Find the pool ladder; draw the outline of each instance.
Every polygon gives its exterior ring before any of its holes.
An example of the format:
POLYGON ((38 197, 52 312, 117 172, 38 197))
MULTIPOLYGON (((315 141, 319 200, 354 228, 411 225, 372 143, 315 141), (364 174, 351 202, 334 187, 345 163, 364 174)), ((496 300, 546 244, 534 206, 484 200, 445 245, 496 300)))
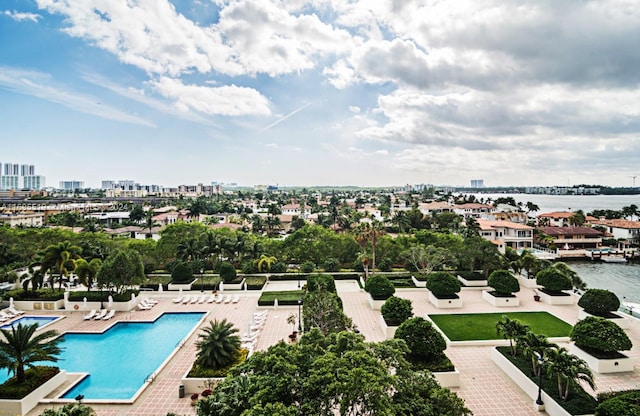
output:
POLYGON ((156 372, 152 372, 146 377, 144 381, 145 383, 147 382, 152 383, 155 379, 157 375, 156 372))

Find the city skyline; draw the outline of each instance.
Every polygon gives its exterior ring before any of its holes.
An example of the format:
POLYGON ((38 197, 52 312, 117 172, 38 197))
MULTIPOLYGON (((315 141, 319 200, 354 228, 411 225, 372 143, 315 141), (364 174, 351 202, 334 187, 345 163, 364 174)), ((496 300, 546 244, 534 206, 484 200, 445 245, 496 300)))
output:
POLYGON ((542 186, 590 184, 630 188, 640 176, 637 163, 640 152, 640 53, 633 40, 640 37, 639 10, 626 0, 591 2, 545 1, 528 4, 515 1, 403 2, 341 2, 317 0, 303 2, 230 0, 210 2, 143 0, 134 3, 52 0, 5 0, 0 8, 0 96, 3 145, 2 161, 35 164, 50 186, 76 179, 95 189, 106 179, 170 186, 217 182, 251 185, 383 187, 425 183, 467 187, 472 179, 482 179, 485 186, 542 186))

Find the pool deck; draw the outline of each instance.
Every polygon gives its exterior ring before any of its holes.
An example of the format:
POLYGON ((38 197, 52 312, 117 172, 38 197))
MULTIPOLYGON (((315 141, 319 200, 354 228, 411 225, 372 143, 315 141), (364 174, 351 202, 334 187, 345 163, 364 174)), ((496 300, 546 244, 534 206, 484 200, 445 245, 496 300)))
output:
MULTIPOLYGON (((461 374, 460 388, 452 388, 466 403, 476 416, 542 415, 547 413, 534 410, 532 400, 517 387, 490 359, 491 346, 451 346, 445 351, 461 374)), ((154 320, 163 312, 197 311, 212 312, 202 325, 213 319, 226 319, 234 324, 242 335, 247 331, 254 312, 265 309, 256 306, 260 291, 225 291, 240 296, 239 303, 203 304, 176 304, 171 301, 178 293, 166 292, 148 292, 143 295, 160 301, 155 307, 146 311, 118 312, 110 321, 83 321, 83 311, 58 311, 44 312, 38 311, 38 315, 60 315, 66 317, 47 327, 62 332, 102 332, 119 321, 142 320, 154 320)), ((196 331, 159 373, 154 381, 133 404, 89 404, 99 416, 163 416, 170 412, 180 415, 195 415, 189 397, 179 398, 177 393, 181 378, 190 368, 196 356, 195 342, 200 331, 196 331)), ((412 300, 414 316, 423 316, 438 313, 471 313, 525 311, 547 311, 572 324, 577 322, 579 309, 577 305, 551 305, 533 301, 533 289, 522 288, 518 295, 520 307, 502 308, 494 307, 482 299, 480 290, 462 290, 463 307, 456 309, 439 309, 429 303, 426 289, 397 289, 396 296, 412 300)), ((371 309, 368 302, 368 294, 360 289, 355 281, 336 281, 338 292, 343 301, 345 311, 368 341, 380 341, 385 338, 379 325, 380 312, 371 309)), ((633 349, 624 353, 636 361, 634 372, 613 374, 594 374, 598 392, 640 388, 640 321, 634 318, 627 332, 634 345, 633 349)), ((297 314, 297 306, 280 308, 269 308, 268 317, 258 339, 256 350, 263 350, 281 340, 286 340, 292 328, 286 321, 288 314, 297 314)), ((297 282, 270 282, 264 290, 297 290, 297 282)), ((40 404, 27 415, 38 416, 44 409, 57 406, 40 404)), ((190 294, 200 294, 195 290, 190 294)))

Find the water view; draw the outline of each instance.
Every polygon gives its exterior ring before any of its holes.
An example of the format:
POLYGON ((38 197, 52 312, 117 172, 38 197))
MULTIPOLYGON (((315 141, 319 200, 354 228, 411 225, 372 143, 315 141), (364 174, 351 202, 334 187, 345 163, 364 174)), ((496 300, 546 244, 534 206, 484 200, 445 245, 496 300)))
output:
POLYGON ((616 294, 622 302, 626 301, 640 303, 640 263, 636 262, 622 263, 606 263, 588 260, 586 261, 571 261, 566 263, 587 283, 588 288, 608 289, 616 294))

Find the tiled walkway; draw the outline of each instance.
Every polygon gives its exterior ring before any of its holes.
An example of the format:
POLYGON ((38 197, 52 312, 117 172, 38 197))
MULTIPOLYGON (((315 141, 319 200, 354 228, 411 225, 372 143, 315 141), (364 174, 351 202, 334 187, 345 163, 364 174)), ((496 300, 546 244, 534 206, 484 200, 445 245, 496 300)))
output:
MULTIPOLYGON (((446 352, 461 374, 461 386, 452 390, 461 396, 476 416, 520 415, 524 416, 546 414, 533 410, 533 402, 493 364, 490 358, 491 346, 449 346, 446 352)), ((196 355, 195 342, 200 331, 196 331, 159 374, 156 379, 132 405, 118 404, 91 404, 99 416, 166 415, 169 411, 181 415, 191 415, 195 413, 188 397, 178 399, 178 389, 181 377, 188 371, 196 355)), ((211 312, 203 325, 212 319, 226 319, 234 323, 242 335, 248 331, 253 312, 263 309, 257 306, 258 292, 239 292, 241 299, 237 304, 174 304, 171 300, 175 294, 165 292, 161 294, 155 293, 151 297, 163 300, 150 311, 118 312, 112 321, 83 321, 81 312, 56 312, 67 317, 53 324, 58 331, 102 331, 119 320, 153 320, 164 311, 202 311, 211 312)), ((481 290, 466 290, 462 291, 463 307, 458 309, 437 309, 429 303, 426 289, 403 289, 396 292, 397 296, 412 300, 414 315, 421 316, 437 313, 498 312, 511 310, 528 311, 545 310, 572 324, 578 320, 578 309, 577 305, 565 306, 553 306, 533 301, 533 290, 524 288, 519 293, 520 304, 519 308, 495 308, 481 298, 481 290)), ((380 312, 370 309, 367 296, 354 281, 337 281, 336 284, 344 305, 345 313, 350 316, 362 334, 370 341, 380 341, 385 338, 379 325, 380 312)), ((595 375, 599 391, 640 388, 640 322, 634 319, 628 332, 635 346, 629 353, 637 362, 634 372, 615 375, 595 375)), ((268 317, 255 349, 262 350, 281 340, 286 340, 293 327, 286 322, 288 314, 298 314, 298 307, 269 308, 268 317)), ((297 282, 278 282, 269 284, 265 290, 297 290, 297 282)), ((52 405, 41 405, 28 414, 35 416, 52 405)), ((133 361, 141 357, 130 357, 133 361)))

